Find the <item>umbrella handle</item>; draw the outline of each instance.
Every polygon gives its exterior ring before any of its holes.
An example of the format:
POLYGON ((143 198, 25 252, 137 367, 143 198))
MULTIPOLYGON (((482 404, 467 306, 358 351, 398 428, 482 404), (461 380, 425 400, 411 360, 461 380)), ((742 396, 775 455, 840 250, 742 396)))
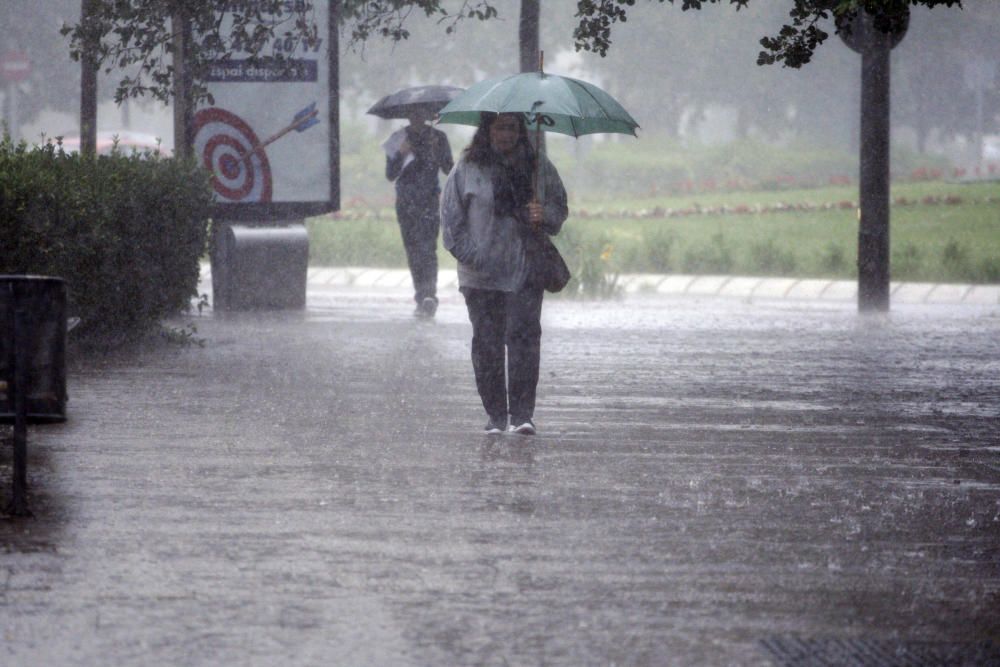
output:
MULTIPOLYGON (((541 124, 538 118, 536 118, 534 167, 533 192, 534 201, 539 201, 539 180, 541 143, 542 139, 541 134, 541 124)), ((538 70, 540 74, 543 70, 544 56, 544 50, 539 50, 538 70)))
POLYGON ((533 181, 533 199, 537 202, 539 199, 539 176, 541 164, 540 161, 541 139, 541 134, 540 123, 536 123, 535 140, 534 168, 533 181))
MULTIPOLYGON (((540 160, 541 146, 542 148, 541 124, 536 117, 535 144, 534 166, 533 183, 533 201, 539 202, 539 185, 540 169, 541 165, 540 160)), ((543 70, 544 50, 539 50, 539 59, 538 70, 540 74, 543 70)))

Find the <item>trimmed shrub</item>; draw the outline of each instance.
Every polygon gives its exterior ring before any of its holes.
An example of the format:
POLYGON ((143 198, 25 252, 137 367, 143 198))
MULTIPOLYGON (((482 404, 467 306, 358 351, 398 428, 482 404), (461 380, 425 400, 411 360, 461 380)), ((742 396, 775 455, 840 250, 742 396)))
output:
POLYGON ((751 268, 756 275, 764 275, 781 276, 793 274, 797 264, 795 256, 791 251, 782 248, 769 238, 766 242, 753 244, 750 249, 751 268))
POLYGON ((596 299, 606 299, 619 296, 622 290, 618 282, 618 273, 613 262, 614 248, 610 236, 603 233, 580 234, 574 229, 564 227, 560 234, 553 239, 571 270, 571 281, 558 296, 573 298, 596 299))
POLYGON ((643 233, 643 241, 642 248, 645 252, 645 262, 639 263, 643 270, 656 273, 670 273, 674 267, 672 255, 674 247, 677 241, 676 235, 673 231, 659 227, 655 227, 643 233))
POLYGON ((949 239, 941 251, 941 263, 947 275, 954 277, 951 279, 960 280, 966 279, 972 272, 970 268, 969 253, 966 247, 954 239, 949 239))
POLYGON ((850 268, 846 253, 843 247, 833 242, 828 242, 821 253, 818 264, 821 271, 831 276, 838 277, 849 271, 850 268))
POLYGON ((913 280, 915 276, 920 276, 921 269, 925 261, 924 254, 915 244, 907 242, 902 244, 892 245, 890 264, 892 277, 897 280, 913 280))
POLYGON ((407 266, 405 252, 398 224, 393 213, 357 219, 345 219, 328 215, 308 219, 306 223, 310 240, 310 263, 314 265, 329 266, 402 267, 407 266))
POLYGON ((713 235, 709 244, 689 249, 684 256, 682 267, 683 272, 694 274, 727 274, 732 271, 734 264, 733 255, 722 233, 718 233, 713 235))
POLYGON ((91 159, 75 154, 66 154, 56 144, 29 148, 6 137, 0 143, 0 231, 5 245, 0 261, 0 273, 51 275, 67 280, 70 315, 81 319, 73 334, 90 343, 115 344, 150 330, 163 318, 186 310, 197 291, 200 258, 205 250, 210 192, 208 176, 194 165, 148 153, 114 154, 91 159))
POLYGON ((978 274, 976 278, 978 282, 991 283, 1000 283, 1000 258, 990 257, 980 261, 978 274))

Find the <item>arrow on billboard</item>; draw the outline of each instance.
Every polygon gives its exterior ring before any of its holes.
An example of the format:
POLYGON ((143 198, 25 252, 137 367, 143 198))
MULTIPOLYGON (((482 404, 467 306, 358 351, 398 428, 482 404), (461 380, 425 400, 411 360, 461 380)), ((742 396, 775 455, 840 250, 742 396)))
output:
POLYGON ((255 146, 243 156, 242 160, 246 162, 255 154, 262 150, 267 146, 273 143, 293 130, 300 133, 313 126, 319 124, 316 102, 314 102, 296 113, 293 117, 292 122, 270 137, 255 146))

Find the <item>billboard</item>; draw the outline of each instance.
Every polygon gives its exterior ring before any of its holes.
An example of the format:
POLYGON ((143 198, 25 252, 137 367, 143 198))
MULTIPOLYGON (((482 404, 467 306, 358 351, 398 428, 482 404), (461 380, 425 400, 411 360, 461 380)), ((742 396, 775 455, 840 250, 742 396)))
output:
MULTIPOLYGON (((253 59, 238 34, 232 31, 232 13, 222 13, 220 35, 229 35, 229 43, 214 50, 219 55, 208 58, 202 79, 213 102, 195 108, 190 129, 195 158, 212 173, 215 217, 222 219, 264 220, 299 218, 339 209, 339 170, 336 74, 337 59, 336 26, 331 26, 330 0, 285 0, 277 13, 263 15, 274 27, 274 34, 253 59), (304 39, 294 27, 299 19, 316 28, 314 39, 304 39)), ((244 1, 237 9, 245 12, 244 1)))

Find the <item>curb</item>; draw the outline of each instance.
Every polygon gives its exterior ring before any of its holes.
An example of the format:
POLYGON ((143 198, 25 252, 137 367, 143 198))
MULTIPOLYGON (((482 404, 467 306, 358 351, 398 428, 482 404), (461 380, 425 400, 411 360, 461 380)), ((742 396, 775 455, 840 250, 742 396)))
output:
MULTIPOLYGON (((857 300, 857 285, 855 281, 814 279, 774 278, 708 275, 656 274, 623 274, 618 276, 618 283, 626 294, 735 298, 745 300, 761 299, 765 300, 782 299, 800 301, 849 302, 857 300)), ((1000 285, 890 282, 890 298, 894 303, 942 305, 953 304, 984 305, 1000 305, 1000 285)), ((361 267, 310 267, 307 272, 307 285, 313 287, 350 287, 376 289, 407 289, 410 284, 410 272, 405 269, 388 269, 361 267)), ((458 289, 457 272, 453 269, 440 269, 438 275, 438 288, 458 289)), ((210 265, 204 262, 201 266, 201 280, 210 282, 211 272, 210 265)))

